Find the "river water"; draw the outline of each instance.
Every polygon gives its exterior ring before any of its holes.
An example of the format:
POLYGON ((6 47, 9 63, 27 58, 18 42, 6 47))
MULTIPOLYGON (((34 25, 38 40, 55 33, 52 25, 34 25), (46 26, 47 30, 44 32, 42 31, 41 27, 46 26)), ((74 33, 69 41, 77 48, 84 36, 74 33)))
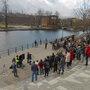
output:
POLYGON ((83 32, 76 33, 68 31, 56 30, 58 31, 47 31, 37 30, 39 31, 35 30, 33 31, 12 31, 4 32, 0 32, 0 51, 5 50, 11 48, 17 47, 21 45, 27 44, 28 42, 29 45, 33 45, 32 44, 35 40, 39 41, 41 38, 41 40, 45 40, 47 37, 47 39, 52 41, 53 40, 57 38, 61 38, 63 35, 63 37, 68 36, 74 34, 80 34, 83 32))

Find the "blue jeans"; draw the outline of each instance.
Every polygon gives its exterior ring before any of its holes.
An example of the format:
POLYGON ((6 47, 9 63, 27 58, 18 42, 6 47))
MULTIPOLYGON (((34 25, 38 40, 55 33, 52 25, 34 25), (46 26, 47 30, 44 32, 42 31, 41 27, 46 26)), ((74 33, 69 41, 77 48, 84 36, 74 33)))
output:
POLYGON ((34 78, 37 82, 37 72, 33 72, 32 70, 32 83, 34 80, 34 78))
POLYGON ((60 73, 61 71, 63 75, 64 72, 64 66, 60 66, 60 73))

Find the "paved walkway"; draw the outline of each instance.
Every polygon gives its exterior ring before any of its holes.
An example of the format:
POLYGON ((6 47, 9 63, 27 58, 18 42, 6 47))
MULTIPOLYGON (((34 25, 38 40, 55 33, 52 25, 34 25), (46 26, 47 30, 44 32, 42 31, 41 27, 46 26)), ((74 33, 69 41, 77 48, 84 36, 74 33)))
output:
MULTIPOLYGON (((43 75, 38 77, 38 81, 33 83, 31 81, 31 74, 30 65, 27 64, 25 59, 25 62, 24 60, 25 68, 23 69, 18 69, 19 78, 15 78, 12 73, 12 70, 9 69, 10 64, 11 66, 11 61, 12 59, 16 54, 12 54, 12 55, 5 57, 2 58, 0 62, 0 90, 90 90, 90 66, 89 67, 88 65, 87 69, 85 65, 80 63, 80 64, 77 65, 77 60, 73 65, 73 67, 69 70, 66 69, 64 75, 59 75, 56 73, 54 73, 50 72, 50 74, 48 78, 44 78, 43 75), (3 72, 3 68, 2 68, 5 63, 6 66, 4 71, 6 72, 3 72)), ((28 51, 32 53, 33 55, 33 59, 35 60, 39 60, 45 58, 47 56, 52 54, 52 52, 55 52, 51 49, 51 45, 49 45, 47 50, 45 50, 43 45, 42 45, 37 48, 32 48, 23 52, 18 52, 17 54, 25 53, 29 52, 28 51)), ((90 63, 89 61, 89 66, 90 64, 90 63)))
POLYGON ((32 54, 33 60, 37 60, 44 59, 46 56, 51 55, 52 55, 53 52, 56 52, 52 50, 51 45, 49 44, 47 49, 44 49, 44 45, 39 46, 36 48, 34 47, 27 50, 18 52, 16 55, 16 53, 9 55, 11 56, 2 57, 0 60, 0 87, 6 87, 8 85, 15 84, 19 81, 21 81, 29 77, 30 75, 31 77, 31 71, 29 63, 28 65, 27 62, 26 57, 25 59, 23 63, 24 63, 25 67, 22 69, 18 69, 18 73, 19 77, 17 80, 14 76, 13 77, 12 70, 8 68, 11 66, 12 60, 17 54, 19 55, 23 53, 25 53, 26 56, 27 52, 33 53, 32 54), (5 63, 5 68, 3 68, 3 66, 5 63))
MULTIPOLYGON (((39 76, 38 81, 33 83, 31 82, 31 78, 29 78, 20 82, 19 82, 16 84, 11 85, 4 88, 1 88, 0 90, 90 90, 90 66, 89 66, 86 68, 87 67, 82 64, 78 64, 80 65, 75 66, 71 69, 70 70, 66 70, 64 75, 59 75, 54 73, 50 73, 49 77, 47 78, 42 77, 44 76, 39 76)), ((90 65, 90 61, 89 64, 90 65)))

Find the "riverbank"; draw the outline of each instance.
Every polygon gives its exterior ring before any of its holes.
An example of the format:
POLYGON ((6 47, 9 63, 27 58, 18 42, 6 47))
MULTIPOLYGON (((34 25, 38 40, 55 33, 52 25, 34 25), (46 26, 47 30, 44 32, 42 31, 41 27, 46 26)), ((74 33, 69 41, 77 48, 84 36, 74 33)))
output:
MULTIPOLYGON (((2 28, 0 28, 0 31, 4 32, 11 31, 26 31, 39 30, 45 30, 46 32, 46 30, 50 31, 54 31, 62 29, 60 28, 45 28, 41 27, 41 28, 36 27, 24 26, 15 26, 11 27, 6 28, 8 29, 2 28)), ((74 32, 83 31, 81 30, 76 30, 68 29, 64 29, 62 30, 74 32)))
POLYGON ((0 28, 0 31, 19 31, 17 30, 21 31, 32 30, 58 30, 60 28, 53 28, 49 27, 51 28, 39 27, 37 27, 25 26, 20 25, 22 26, 19 25, 15 26, 10 26, 12 25, 8 26, 8 28, 6 30, 5 27, 0 28))
POLYGON ((3 31, 5 32, 10 31, 26 31, 39 30, 48 30, 52 31, 50 30, 54 31, 55 30, 55 31, 59 29, 52 29, 39 28, 10 28, 6 29, 1 29, 0 31, 4 32, 3 31))

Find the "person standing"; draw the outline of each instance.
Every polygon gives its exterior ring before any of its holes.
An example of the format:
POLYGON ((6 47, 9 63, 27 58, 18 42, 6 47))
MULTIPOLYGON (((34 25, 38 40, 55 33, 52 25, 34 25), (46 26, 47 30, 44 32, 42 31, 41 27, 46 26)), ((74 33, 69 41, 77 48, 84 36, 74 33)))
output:
POLYGON ((29 53, 28 51, 27 56, 27 63, 29 63, 30 62, 29 53))
POLYGON ((68 69, 69 69, 70 57, 70 53, 71 52, 67 51, 66 56, 66 60, 65 61, 68 69))
POLYGON ((38 45, 37 41, 35 39, 35 43, 34 41, 35 45, 36 48, 38 45))
POLYGON ((42 40, 40 38, 40 45, 42 45, 42 40))
POLYGON ((45 42, 45 49, 47 49, 48 41, 46 37, 45 42))
POLYGON ((17 67, 16 62, 14 57, 12 61, 12 66, 13 72, 15 77, 18 77, 17 72, 17 67))
POLYGON ((88 60, 90 57, 90 45, 87 45, 85 49, 86 60, 86 64, 84 65, 88 66, 88 60))
POLYGON ((81 52, 82 54, 81 46, 77 46, 79 47, 76 47, 76 52, 77 60, 81 61, 81 52))
POLYGON ((72 62, 75 58, 75 54, 73 49, 71 49, 70 52, 70 62, 69 64, 71 67, 72 63, 72 62))
POLYGON ((57 72, 58 66, 58 61, 56 56, 53 64, 53 68, 54 68, 53 72, 57 72))
POLYGON ((27 64, 28 62, 31 66, 32 58, 32 54, 28 52, 27 55, 27 64))
POLYGON ((45 73, 44 77, 48 76, 49 74, 50 67, 49 62, 47 59, 45 59, 44 64, 44 71, 45 71, 44 75, 45 73))
POLYGON ((65 56, 62 54, 60 58, 60 72, 59 73, 63 75, 64 74, 65 64, 65 56))
POLYGON ((32 76, 32 82, 34 82, 34 78, 36 82, 37 80, 37 72, 38 68, 36 64, 35 65, 35 61, 34 61, 31 66, 32 76))
POLYGON ((39 75, 39 64, 38 59, 35 63, 37 66, 37 75, 39 75))
POLYGON ((44 64, 42 60, 43 59, 41 59, 38 65, 39 65, 40 76, 42 73, 43 75, 43 70, 44 64))
POLYGON ((19 56, 17 54, 16 58, 16 62, 17 68, 21 67, 19 65, 19 56))
POLYGON ((47 47, 48 43, 46 41, 45 45, 45 49, 47 49, 47 47))

